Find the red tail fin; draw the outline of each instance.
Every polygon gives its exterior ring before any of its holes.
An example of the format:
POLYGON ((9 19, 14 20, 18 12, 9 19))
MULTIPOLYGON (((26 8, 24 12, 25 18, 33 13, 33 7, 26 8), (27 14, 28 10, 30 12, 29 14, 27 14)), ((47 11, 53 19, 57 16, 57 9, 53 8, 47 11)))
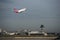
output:
POLYGON ((17 10, 15 7, 14 10, 17 10))
POLYGON ((18 11, 15 7, 14 9, 14 12, 17 13, 18 13, 18 11))

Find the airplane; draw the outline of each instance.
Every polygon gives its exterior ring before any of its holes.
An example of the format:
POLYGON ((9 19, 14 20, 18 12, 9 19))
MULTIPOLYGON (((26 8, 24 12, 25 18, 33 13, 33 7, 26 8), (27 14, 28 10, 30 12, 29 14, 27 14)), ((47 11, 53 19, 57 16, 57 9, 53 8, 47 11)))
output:
POLYGON ((26 11, 26 8, 21 9, 19 10, 15 8, 14 9, 15 14, 16 13, 20 13, 26 11))

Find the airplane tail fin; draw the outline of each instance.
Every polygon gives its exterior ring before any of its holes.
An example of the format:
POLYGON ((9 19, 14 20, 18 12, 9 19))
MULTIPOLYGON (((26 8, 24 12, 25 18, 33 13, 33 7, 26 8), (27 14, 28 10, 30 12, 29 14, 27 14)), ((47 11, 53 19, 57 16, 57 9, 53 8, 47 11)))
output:
POLYGON ((14 10, 17 10, 15 7, 14 10))
POLYGON ((14 7, 14 12, 18 13, 18 10, 15 8, 14 7))

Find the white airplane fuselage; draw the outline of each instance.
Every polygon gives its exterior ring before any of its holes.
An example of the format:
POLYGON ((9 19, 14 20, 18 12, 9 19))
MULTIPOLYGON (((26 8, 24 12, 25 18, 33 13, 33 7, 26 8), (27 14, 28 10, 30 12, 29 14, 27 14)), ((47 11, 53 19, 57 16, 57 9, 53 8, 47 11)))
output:
POLYGON ((15 9, 14 8, 14 12, 19 13, 23 12, 27 9, 25 8, 19 10, 15 9))

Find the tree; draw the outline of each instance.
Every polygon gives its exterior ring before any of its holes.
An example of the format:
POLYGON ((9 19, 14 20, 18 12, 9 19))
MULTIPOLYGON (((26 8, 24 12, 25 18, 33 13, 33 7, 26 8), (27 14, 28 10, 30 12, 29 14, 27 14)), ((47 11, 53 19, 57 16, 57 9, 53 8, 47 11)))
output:
POLYGON ((41 25, 40 27, 41 29, 41 33, 43 31, 44 25, 41 25))

